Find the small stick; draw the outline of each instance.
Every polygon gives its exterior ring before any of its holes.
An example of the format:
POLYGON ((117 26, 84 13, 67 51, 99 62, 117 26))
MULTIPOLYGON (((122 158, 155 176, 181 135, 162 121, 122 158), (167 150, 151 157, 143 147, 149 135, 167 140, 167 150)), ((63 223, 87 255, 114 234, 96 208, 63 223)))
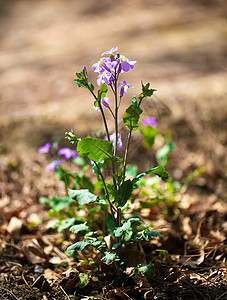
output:
POLYGON ((68 300, 70 300, 69 296, 67 294, 64 290, 62 286, 60 284, 59 286, 62 291, 66 296, 68 300))
POLYGON ((0 288, 0 289, 5 290, 7 292, 17 300, 21 300, 15 296, 11 291, 5 288, 1 287, 0 288))

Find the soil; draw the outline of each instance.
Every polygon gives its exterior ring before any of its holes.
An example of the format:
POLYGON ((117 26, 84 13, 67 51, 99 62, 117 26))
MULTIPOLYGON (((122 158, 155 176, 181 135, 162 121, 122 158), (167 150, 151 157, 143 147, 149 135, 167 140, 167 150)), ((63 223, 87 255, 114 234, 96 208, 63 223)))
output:
MULTIPOLYGON (((0 7, 0 197, 0 299, 223 299, 227 299, 226 282, 227 183, 227 104, 227 4, 225 0, 168 0, 123 0, 77 1, 43 0, 37 1, 21 0, 0 1, 0 7), (64 195, 64 189, 51 173, 44 171, 48 160, 37 152, 38 148, 48 141, 58 141, 61 146, 69 146, 63 134, 71 129, 80 137, 102 129, 102 124, 93 108, 92 100, 86 91, 77 87, 73 81, 75 72, 81 70, 84 64, 88 67, 90 81, 96 82, 96 74, 91 71, 92 64, 98 60, 102 52, 117 45, 122 53, 132 60, 137 60, 134 70, 126 74, 126 80, 136 88, 128 91, 128 98, 140 92, 140 81, 149 82, 157 91, 152 99, 143 103, 144 115, 156 117, 158 124, 158 137, 154 148, 145 151, 141 145, 142 141, 137 135, 133 137, 129 160, 143 170, 156 164, 155 153, 163 143, 163 137, 172 138, 176 148, 170 155, 167 169, 173 179, 180 182, 197 168, 204 168, 205 172, 193 180, 181 199, 174 208, 169 208, 169 213, 161 215, 159 209, 141 212, 146 222, 152 222, 155 228, 165 236, 163 240, 156 240, 144 246, 143 251, 147 257, 153 257, 157 246, 168 251, 168 258, 155 258, 155 274, 151 280, 141 276, 130 277, 124 284, 114 281, 111 274, 83 288, 76 288, 77 274, 86 272, 77 262, 65 255, 64 251, 70 243, 70 239, 52 229, 47 229, 45 224, 49 221, 47 208, 38 201, 41 196, 64 195), (179 215, 176 220, 172 215, 179 215)), ((129 106, 126 97, 122 107, 129 106)))

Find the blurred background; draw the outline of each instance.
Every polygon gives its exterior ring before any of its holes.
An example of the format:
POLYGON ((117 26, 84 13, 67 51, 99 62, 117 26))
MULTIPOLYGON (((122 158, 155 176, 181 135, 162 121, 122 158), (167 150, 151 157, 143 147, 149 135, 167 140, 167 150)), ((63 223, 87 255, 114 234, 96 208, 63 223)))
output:
MULTIPOLYGON (((129 91, 128 96, 140 93, 140 81, 151 82, 151 87, 157 89, 153 102, 145 105, 146 114, 157 118, 159 131, 170 136, 176 147, 170 159, 169 167, 176 178, 180 178, 189 168, 206 167, 208 178, 200 184, 206 184, 212 189, 216 189, 219 183, 223 187, 226 172, 227 112, 227 2, 223 0, 114 0, 85 1, 73 0, 0 0, 0 130, 1 152, 5 155, 17 155, 17 160, 32 157, 36 159, 38 147, 51 140, 64 140, 64 132, 72 129, 80 136, 101 128, 102 124, 97 113, 92 107, 93 100, 87 91, 77 87, 74 82, 74 73, 80 71, 83 65, 87 66, 90 81, 96 82, 96 75, 91 69, 92 64, 98 60, 102 52, 115 46, 119 46, 119 51, 131 60, 137 60, 134 70, 126 74, 126 81, 135 86, 135 90, 129 91)), ((131 99, 124 98, 126 106, 131 99)), ((138 151, 137 156, 143 154, 138 151)))

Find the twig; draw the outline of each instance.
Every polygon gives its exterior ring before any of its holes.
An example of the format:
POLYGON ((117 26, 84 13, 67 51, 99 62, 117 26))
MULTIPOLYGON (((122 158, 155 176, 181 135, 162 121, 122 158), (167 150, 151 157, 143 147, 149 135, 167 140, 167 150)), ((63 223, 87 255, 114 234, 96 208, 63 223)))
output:
POLYGON ((7 292, 17 300, 21 300, 15 296, 11 291, 5 288, 1 287, 0 288, 0 289, 5 290, 7 292))
POLYGON ((31 290, 32 289, 31 286, 30 286, 25 278, 24 274, 24 270, 22 273, 22 277, 25 283, 29 288, 31 290))
POLYGON ((70 300, 69 296, 67 294, 61 285, 59 285, 59 286, 62 291, 66 296, 68 300, 70 300))
POLYGON ((227 291, 222 294, 217 298, 215 299, 217 300, 221 299, 227 292, 227 291))

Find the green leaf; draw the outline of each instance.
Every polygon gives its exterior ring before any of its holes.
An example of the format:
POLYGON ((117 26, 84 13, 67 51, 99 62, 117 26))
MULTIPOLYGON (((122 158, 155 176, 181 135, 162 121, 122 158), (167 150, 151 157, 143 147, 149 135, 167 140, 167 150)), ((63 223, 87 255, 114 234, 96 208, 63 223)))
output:
POLYGON ((143 81, 142 83, 142 92, 139 96, 138 98, 141 100, 142 99, 146 97, 151 97, 156 90, 157 89, 149 89, 150 83, 148 83, 144 85, 143 86, 143 81))
POLYGON ((78 79, 73 80, 75 81, 75 82, 78 86, 79 87, 89 88, 88 84, 85 77, 82 77, 78 79))
POLYGON ((128 177, 135 177, 137 175, 138 171, 138 170, 137 166, 132 165, 128 165, 126 171, 125 175, 126 179, 128 177))
POLYGON ((77 72, 75 74, 78 78, 74 80, 79 87, 83 87, 89 89, 89 90, 93 90, 94 88, 92 84, 90 83, 88 83, 87 76, 87 70, 85 69, 81 70, 83 71, 77 72))
POLYGON ((73 160, 74 163, 81 167, 83 167, 87 165, 87 164, 84 158, 80 156, 76 156, 73 160))
POLYGON ((133 234, 133 230, 131 229, 130 229, 126 231, 124 237, 124 241, 127 242, 130 240, 133 234))
POLYGON ((107 85, 104 83, 103 83, 98 91, 98 96, 97 101, 100 102, 102 98, 104 98, 108 90, 107 85))
POLYGON ((109 194, 115 198, 119 197, 118 196, 118 191, 114 188, 113 183, 106 183, 107 190, 109 194))
POLYGON ((106 253, 105 251, 105 256, 101 259, 104 263, 108 265, 114 262, 116 258, 116 253, 113 253, 109 251, 107 251, 106 253))
POLYGON ((167 258, 168 256, 168 251, 161 249, 156 249, 156 251, 160 257, 162 257, 167 258))
POLYGON ((111 214, 109 213, 108 212, 106 219, 106 224, 108 229, 111 233, 115 230, 116 226, 115 222, 114 222, 111 214))
POLYGON ((97 196, 91 193, 90 193, 88 189, 84 189, 78 190, 68 189, 68 194, 71 199, 77 200, 80 205, 85 205, 91 203, 96 202, 97 198, 97 196))
POLYGON ((157 151, 156 156, 158 163, 162 165, 166 165, 168 160, 168 156, 170 152, 174 150, 174 145, 172 141, 169 141, 168 144, 165 145, 157 151))
POLYGON ((126 203, 127 201, 130 197, 132 193, 133 188, 133 184, 131 180, 128 180, 124 181, 121 185, 119 190, 120 194, 120 207, 123 207, 126 203))
POLYGON ((81 233, 85 232, 89 230, 89 228, 86 224, 88 223, 86 222, 84 223, 75 225, 70 228, 70 231, 74 232, 72 233, 77 233, 81 232, 81 233))
POLYGON ((66 229, 73 225, 75 222, 76 218, 69 218, 67 219, 61 220, 57 230, 59 231, 57 232, 61 232, 66 229))
POLYGON ((58 219, 57 220, 53 220, 49 222, 48 223, 46 226, 46 228, 54 228, 58 227, 58 226, 60 222, 58 219))
POLYGON ((90 91, 93 91, 94 89, 94 87, 92 83, 88 83, 88 87, 90 91))
POLYGON ((149 148, 152 147, 155 141, 155 138, 157 133, 157 129, 152 127, 153 126, 150 125, 146 126, 140 129, 142 134, 143 134, 144 142, 144 146, 145 148, 149 148))
POLYGON ((154 265, 151 261, 149 264, 143 264, 137 265, 139 266, 135 269, 135 273, 143 274, 149 279, 153 277, 154 273, 154 265))
POLYGON ((70 177, 71 175, 69 171, 65 169, 63 169, 60 165, 58 169, 58 170, 55 171, 55 174, 56 178, 64 182, 64 183, 67 188, 70 184, 70 177))
POLYGON ((150 169, 136 176, 132 181, 133 185, 134 184, 138 181, 144 176, 149 174, 152 173, 159 176, 160 177, 165 181, 169 176, 168 172, 166 172, 164 167, 162 166, 157 166, 157 167, 150 169))
POLYGON ((112 248, 112 250, 116 250, 122 243, 120 242, 115 244, 114 244, 112 248))
POLYGON ((133 106, 135 106, 138 110, 140 115, 143 111, 138 105, 138 103, 136 97, 134 96, 132 100, 132 102, 133 106))
POLYGON ((76 286, 80 287, 78 288, 83 288, 89 284, 89 278, 88 274, 83 273, 79 273, 79 281, 76 286))
POLYGON ((150 230, 145 233, 148 235, 149 239, 152 237, 158 237, 163 238, 165 237, 161 234, 155 231, 152 231, 150 230))
POLYGON ((101 159, 107 160, 113 157, 113 147, 111 142, 106 140, 91 138, 93 137, 87 137, 82 139, 82 140, 78 142, 77 149, 78 153, 82 156, 86 156, 91 160, 97 162, 101 159))
POLYGON ((75 202, 72 198, 68 197, 60 197, 52 196, 51 198, 50 196, 49 203, 50 207, 54 209, 54 210, 58 212, 66 208, 69 208, 71 204, 75 202))
POLYGON ((127 231, 131 229, 131 223, 129 219, 128 221, 124 223, 121 227, 117 227, 114 231, 114 235, 115 237, 119 237, 121 236, 127 231))
POLYGON ((84 189, 88 189, 91 192, 95 191, 94 190, 94 186, 89 177, 83 175, 79 176, 78 174, 74 173, 73 175, 73 179, 74 178, 76 183, 80 186, 80 188, 84 189))
POLYGON ((102 169, 104 167, 105 163, 106 162, 102 159, 98 159, 100 160, 95 163, 94 161, 91 161, 92 166, 93 165, 92 169, 94 173, 94 174, 99 176, 100 174, 99 168, 100 169, 102 169))
POLYGON ((140 110, 139 112, 138 108, 133 105, 130 105, 126 111, 123 116, 123 121, 126 126, 134 131, 138 129, 139 125, 138 123, 140 115, 140 110))
POLYGON ((39 202, 47 206, 49 206, 49 198, 45 197, 44 198, 43 196, 39 198, 39 202))
POLYGON ((82 241, 78 241, 80 242, 77 242, 69 246, 66 251, 68 252, 69 251, 73 251, 71 250, 77 251, 81 251, 87 246, 91 244, 88 242, 82 241))

